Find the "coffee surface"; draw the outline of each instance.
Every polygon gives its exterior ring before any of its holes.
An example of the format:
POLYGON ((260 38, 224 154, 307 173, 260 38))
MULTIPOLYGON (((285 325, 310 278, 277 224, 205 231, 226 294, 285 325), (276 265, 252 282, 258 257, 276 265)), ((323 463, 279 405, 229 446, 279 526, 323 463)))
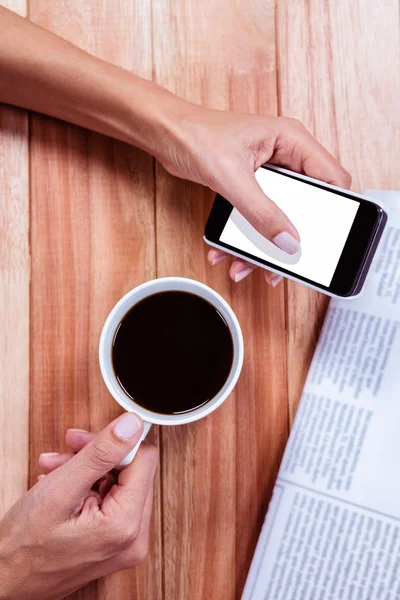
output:
POLYGON ((177 414, 193 410, 214 398, 224 385, 229 375, 233 360, 233 343, 230 331, 223 317, 209 302, 194 294, 177 291, 169 291, 155 294, 144 299, 134 306, 123 318, 115 334, 112 352, 113 367, 119 383, 129 396, 146 409, 160 414, 177 414))

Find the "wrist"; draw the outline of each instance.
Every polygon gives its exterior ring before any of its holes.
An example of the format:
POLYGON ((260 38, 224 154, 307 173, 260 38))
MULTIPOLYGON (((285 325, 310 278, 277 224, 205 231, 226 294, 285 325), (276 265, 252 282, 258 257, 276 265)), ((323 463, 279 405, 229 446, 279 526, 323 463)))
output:
POLYGON ((7 538, 5 538, 0 545, 0 600, 11 600, 21 597, 21 593, 25 588, 25 584, 31 577, 32 562, 17 549, 12 550, 9 543, 7 548, 7 538))
POLYGON ((179 97, 164 88, 146 80, 139 80, 136 84, 137 88, 135 94, 132 98, 129 106, 128 129, 128 140, 131 144, 141 148, 157 158, 162 162, 172 144, 182 140, 182 134, 183 124, 198 107, 194 104, 179 97))

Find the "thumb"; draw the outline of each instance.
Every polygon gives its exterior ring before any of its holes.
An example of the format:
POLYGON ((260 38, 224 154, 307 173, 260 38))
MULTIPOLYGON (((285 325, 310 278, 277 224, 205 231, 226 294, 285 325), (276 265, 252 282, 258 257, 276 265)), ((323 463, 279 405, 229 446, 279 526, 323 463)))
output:
POLYGON ((269 240, 282 250, 291 255, 295 254, 300 248, 300 237, 298 231, 286 215, 263 191, 257 181, 253 171, 241 168, 235 171, 236 175, 221 192, 224 197, 231 202, 234 206, 242 215, 261 235, 269 240))
POLYGON ((122 459, 126 457, 139 441, 143 428, 143 423, 139 416, 134 413, 125 413, 111 423, 71 459, 51 474, 58 480, 55 487, 60 495, 60 504, 64 506, 66 502, 73 505, 82 500, 95 482, 119 464, 122 459))

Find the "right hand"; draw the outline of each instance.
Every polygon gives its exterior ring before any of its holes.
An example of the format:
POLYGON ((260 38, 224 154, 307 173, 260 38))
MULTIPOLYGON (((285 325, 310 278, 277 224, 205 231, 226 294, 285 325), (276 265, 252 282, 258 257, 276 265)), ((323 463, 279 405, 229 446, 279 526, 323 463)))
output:
POLYGON ((90 581, 113 572, 135 566, 143 560, 147 552, 153 493, 153 484, 157 463, 157 452, 154 446, 143 442, 133 462, 119 473, 113 470, 138 442, 143 429, 142 420, 132 413, 125 413, 97 435, 71 429, 67 434, 67 441, 72 449, 72 453, 40 455, 40 465, 48 472, 10 510, 0 522, 0 597, 9 600, 54 600, 63 597, 90 581))
MULTIPOLYGON (((344 188, 350 188, 351 176, 339 163, 306 129, 300 122, 294 119, 279 117, 268 117, 251 114, 245 114, 209 109, 176 99, 177 106, 174 124, 164 143, 159 143, 155 155, 171 174, 206 185, 230 201, 245 218, 264 236, 284 251, 293 254, 299 249, 300 237, 294 225, 282 211, 262 190, 255 178, 254 173, 262 164, 269 162, 344 188)), ((257 267, 240 259, 234 259, 230 269, 230 276, 237 283, 257 267)), ((216 264, 228 256, 225 252, 212 248, 207 256, 211 264, 216 264)), ((264 271, 266 281, 274 286, 279 280, 274 273, 264 271)))

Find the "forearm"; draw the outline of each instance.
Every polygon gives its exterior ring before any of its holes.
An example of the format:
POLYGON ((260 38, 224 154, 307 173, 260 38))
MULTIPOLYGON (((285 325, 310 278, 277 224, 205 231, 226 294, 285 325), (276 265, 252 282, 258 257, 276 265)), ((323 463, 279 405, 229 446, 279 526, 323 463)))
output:
POLYGON ((0 6, 0 101, 50 115, 119 139, 135 145, 155 155, 160 142, 164 135, 171 132, 188 104, 163 88, 130 73, 114 65, 109 64, 91 55, 44 29, 35 25, 0 6))

